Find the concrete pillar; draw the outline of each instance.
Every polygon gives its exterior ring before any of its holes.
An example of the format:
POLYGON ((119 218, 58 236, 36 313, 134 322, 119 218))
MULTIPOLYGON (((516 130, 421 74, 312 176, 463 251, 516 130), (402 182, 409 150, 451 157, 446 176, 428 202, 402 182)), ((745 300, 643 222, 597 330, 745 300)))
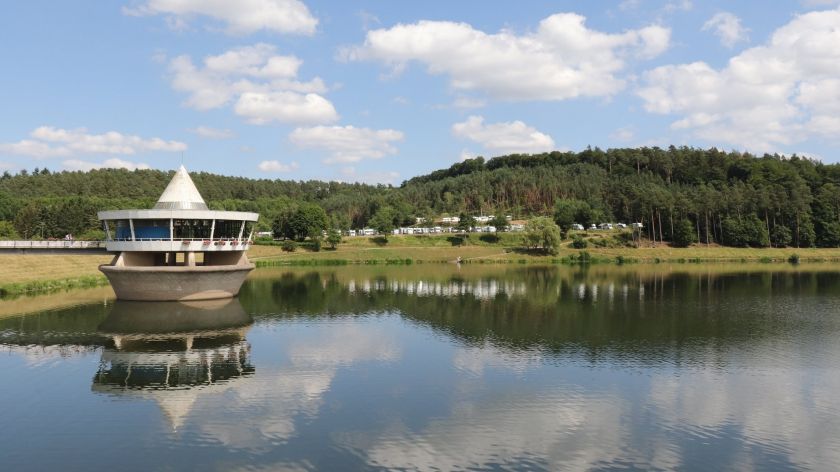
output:
POLYGON ((196 266, 195 253, 196 252, 185 252, 185 265, 191 267, 192 267, 196 266))

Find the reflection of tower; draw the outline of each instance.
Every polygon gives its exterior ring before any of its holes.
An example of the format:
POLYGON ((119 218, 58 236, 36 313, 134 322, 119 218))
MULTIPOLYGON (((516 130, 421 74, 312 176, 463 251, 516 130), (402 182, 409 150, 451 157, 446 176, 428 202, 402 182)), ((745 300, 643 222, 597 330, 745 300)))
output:
POLYGON ((99 331, 113 339, 116 348, 103 350, 98 372, 93 380, 92 390, 99 393, 153 400, 157 402, 175 430, 182 425, 196 400, 202 396, 223 392, 236 380, 255 372, 249 360, 250 348, 245 337, 252 320, 235 298, 224 300, 182 303, 168 302, 133 302, 117 301, 108 317, 99 325, 99 331))

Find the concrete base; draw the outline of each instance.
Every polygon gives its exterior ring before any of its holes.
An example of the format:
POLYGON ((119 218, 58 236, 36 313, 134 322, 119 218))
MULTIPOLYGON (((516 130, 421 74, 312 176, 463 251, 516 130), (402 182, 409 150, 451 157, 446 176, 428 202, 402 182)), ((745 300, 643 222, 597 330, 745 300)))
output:
POLYGON ((237 295, 248 273, 255 268, 253 263, 235 265, 203 266, 134 266, 100 265, 99 269, 105 274, 114 290, 118 299, 123 300, 148 301, 181 301, 229 298, 237 295))

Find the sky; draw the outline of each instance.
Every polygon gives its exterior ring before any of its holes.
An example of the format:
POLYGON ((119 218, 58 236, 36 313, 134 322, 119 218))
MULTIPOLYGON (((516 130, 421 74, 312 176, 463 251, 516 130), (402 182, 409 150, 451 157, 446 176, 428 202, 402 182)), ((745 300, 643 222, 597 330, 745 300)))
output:
POLYGON ((682 145, 740 151, 804 155, 827 162, 840 162, 840 0, 738 1, 659 0, 573 1, 452 1, 188 0, 54 1, 5 2, 0 19, 0 171, 41 168, 57 171, 108 167, 174 169, 183 163, 189 170, 270 179, 354 181, 393 184, 477 156, 622 147, 682 145))

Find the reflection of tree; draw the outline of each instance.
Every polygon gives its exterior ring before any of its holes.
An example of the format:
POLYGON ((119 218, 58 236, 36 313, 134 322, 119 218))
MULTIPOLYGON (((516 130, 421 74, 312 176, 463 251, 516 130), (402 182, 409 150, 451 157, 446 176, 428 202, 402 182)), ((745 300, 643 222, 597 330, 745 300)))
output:
POLYGON ((315 271, 298 274, 288 273, 277 279, 253 281, 243 289, 243 300, 254 312, 275 314, 269 316, 330 316, 395 311, 412 320, 478 345, 488 342, 513 349, 545 349, 579 354, 593 361, 603 356, 620 356, 652 362, 691 362, 711 349, 720 350, 751 340, 789 335, 804 327, 793 313, 779 311, 778 306, 807 295, 837 293, 840 288, 840 275, 829 272, 799 273, 661 274, 642 274, 629 271, 615 274, 531 267, 518 270, 497 271, 495 275, 472 278, 461 275, 424 281, 378 275, 343 278, 335 271, 315 271))

